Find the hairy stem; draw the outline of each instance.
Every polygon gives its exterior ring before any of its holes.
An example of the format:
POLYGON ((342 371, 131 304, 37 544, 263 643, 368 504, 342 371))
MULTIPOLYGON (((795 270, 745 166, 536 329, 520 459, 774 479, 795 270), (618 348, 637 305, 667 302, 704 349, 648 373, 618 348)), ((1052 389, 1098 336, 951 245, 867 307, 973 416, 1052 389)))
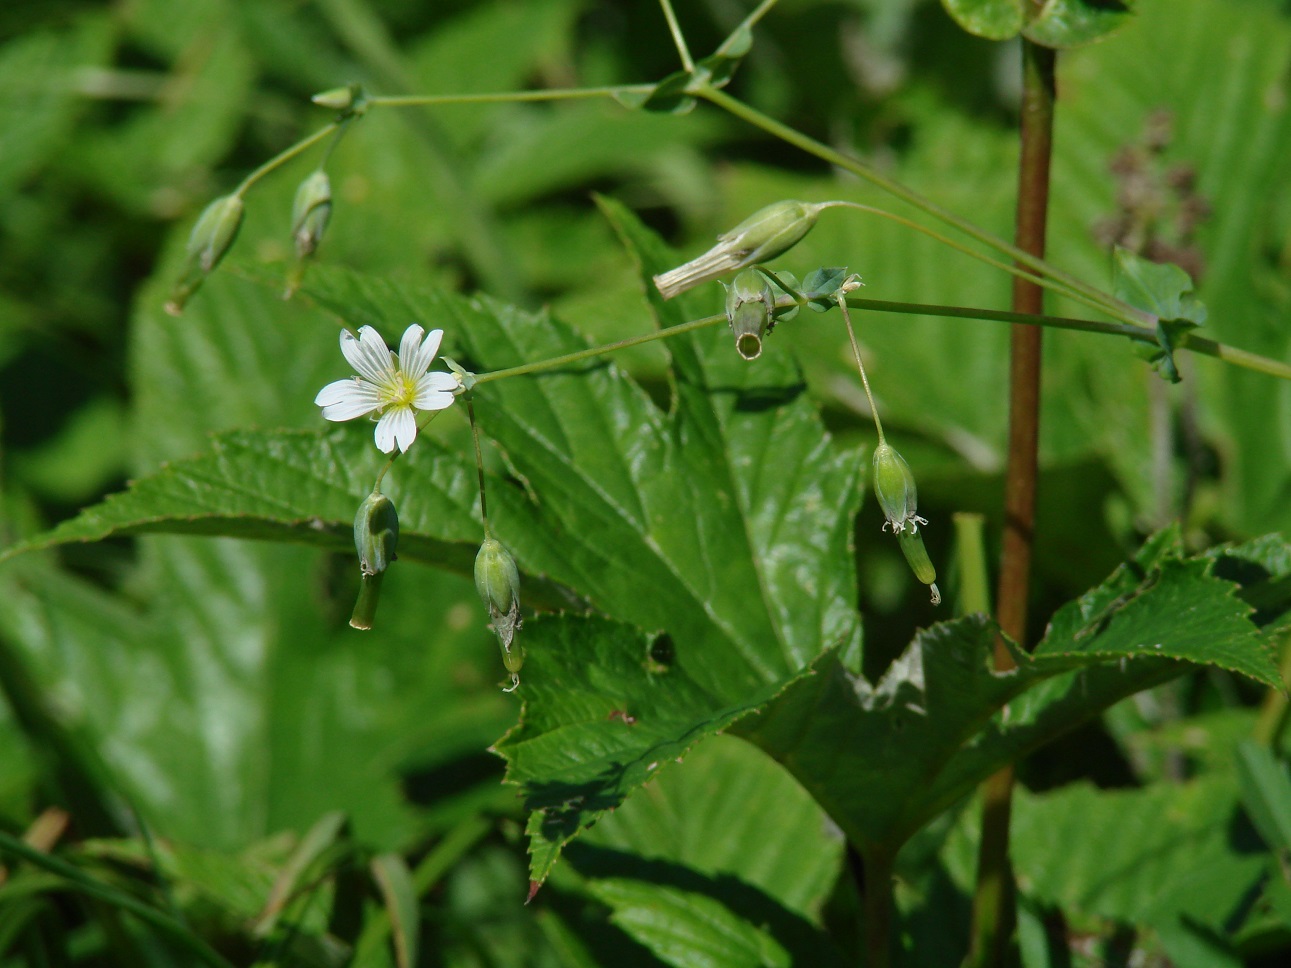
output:
MULTIPOLYGON (((1042 329, 1017 325, 1011 334, 1009 447, 1005 481, 1005 512, 1002 553, 997 598, 997 619, 1004 635, 1025 645, 1030 574, 1034 541, 1041 368, 1042 329)), ((1023 96, 1020 121, 1021 146, 1015 240, 1018 247, 1038 259, 1044 258, 1055 96, 1055 52, 1023 40, 1023 96)), ((1008 854, 1013 768, 1008 766, 987 780, 983 788, 983 818, 969 963, 978 966, 1002 966, 1013 927, 1014 884, 1008 854)), ((1015 312, 1042 313, 1043 289, 1027 279, 1014 278, 1012 306, 1015 312)), ((1015 667, 1003 640, 996 643, 995 667, 1002 671, 1015 667)))

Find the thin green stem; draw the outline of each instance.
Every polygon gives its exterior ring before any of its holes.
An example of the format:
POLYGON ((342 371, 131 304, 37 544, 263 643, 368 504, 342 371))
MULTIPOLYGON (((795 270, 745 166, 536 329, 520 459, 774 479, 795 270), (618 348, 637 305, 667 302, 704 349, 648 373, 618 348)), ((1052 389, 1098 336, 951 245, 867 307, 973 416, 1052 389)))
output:
POLYGON ((477 472, 481 514, 484 531, 485 539, 492 538, 487 511, 485 484, 485 478, 479 434, 472 401, 468 396, 466 403, 468 418, 472 434, 477 472))
POLYGON ((749 13, 719 47, 718 52, 725 52, 729 43, 742 31, 752 29, 771 8, 775 6, 778 0, 764 0, 753 11, 749 13))
POLYGON ((917 222, 876 207, 848 201, 838 200, 822 203, 822 207, 845 207, 877 215, 924 234, 949 247, 1018 278, 1043 286, 1048 286, 1076 301, 1146 330, 1147 315, 1130 307, 1121 306, 1117 308, 1108 306, 1105 300, 1094 299, 1060 281, 1049 280, 1020 266, 995 259, 955 241, 947 236, 917 222))
POLYGON ((1187 333, 1180 338, 1178 346, 1199 354, 1211 356, 1227 363, 1279 378, 1291 380, 1291 365, 1253 353, 1226 345, 1210 339, 1187 333))
POLYGON ((684 36, 681 31, 670 0, 660 0, 660 5, 674 43, 685 71, 690 72, 694 70, 694 63, 684 36))
POLYGON ((654 90, 655 84, 638 84, 584 88, 530 90, 526 91, 468 94, 422 95, 391 95, 369 96, 366 103, 370 106, 400 107, 559 101, 566 100, 586 100, 598 98, 617 98, 623 95, 648 94, 654 90))
POLYGON ((880 312, 986 320, 1120 336, 1140 342, 1155 343, 1155 334, 1139 326, 1123 323, 1114 323, 1078 318, 977 308, 869 299, 850 295, 846 298, 848 305, 854 308, 880 312))
POLYGON ((830 164, 850 172, 962 232, 971 238, 1013 259, 1049 280, 1061 283, 1097 302, 1110 313, 1119 317, 1137 311, 1099 289, 1063 271, 984 230, 926 198, 919 193, 884 175, 866 163, 836 150, 784 124, 720 90, 708 88, 694 93, 727 112, 830 164))
MULTIPOLYGON (((425 182, 434 187, 443 222, 452 226, 466 261, 483 288, 508 301, 524 304, 530 298, 520 275, 511 269, 516 263, 493 209, 474 188, 474 174, 453 141, 429 112, 408 112, 401 116, 424 148, 425 182)), ((419 84, 416 74, 408 66, 404 54, 371 4, 356 0, 315 0, 313 6, 330 26, 338 42, 355 55, 377 85, 395 94, 416 90, 419 84)))
POLYGON ((478 385, 505 378, 550 370, 656 340, 686 333, 727 321, 725 315, 715 315, 665 328, 652 333, 630 338, 545 360, 477 375, 474 382, 478 385))
POLYGON ((343 128, 348 119, 334 121, 276 155, 246 176, 232 194, 242 196, 260 180, 267 175, 296 157, 325 138, 334 131, 343 128))
POLYGON ((870 406, 872 418, 875 422, 879 445, 885 444, 885 438, 878 412, 864 368, 861 355, 848 308, 848 304, 844 295, 839 294, 836 299, 842 313, 851 346, 866 396, 870 406))
MULTIPOLYGON (((1156 344, 1156 335, 1154 331, 1135 324, 1107 322, 1037 313, 1024 313, 977 308, 867 299, 849 294, 847 301, 850 306, 871 311, 999 321, 1026 325, 1120 336, 1140 343, 1156 344)), ((1178 348, 1219 359, 1229 364, 1282 379, 1291 380, 1291 365, 1189 333, 1180 338, 1178 348)))

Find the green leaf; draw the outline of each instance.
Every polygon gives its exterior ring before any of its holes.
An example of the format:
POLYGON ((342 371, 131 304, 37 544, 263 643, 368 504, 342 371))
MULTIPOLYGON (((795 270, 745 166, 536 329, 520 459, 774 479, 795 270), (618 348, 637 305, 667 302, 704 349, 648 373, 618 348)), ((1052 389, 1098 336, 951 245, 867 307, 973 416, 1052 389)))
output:
POLYGON ((616 95, 616 99, 626 107, 670 114, 684 114, 692 111, 697 102, 695 95, 705 90, 723 88, 730 82, 741 62, 752 46, 752 34, 747 25, 741 24, 719 47, 714 53, 696 62, 692 71, 681 70, 669 75, 661 81, 649 93, 624 92, 616 95))
POLYGON ((525 700, 520 723, 494 746, 508 760, 507 780, 522 786, 528 811, 533 890, 543 882, 565 844, 700 741, 717 734, 765 702, 775 687, 746 695, 744 701, 728 705, 687 674, 669 639, 645 636, 630 627, 600 618, 531 620, 523 630, 527 659, 520 693, 525 700))
POLYGON ((1046 0, 1038 13, 1026 23, 1021 33, 1029 40, 1044 47, 1067 49, 1082 46, 1101 39, 1127 23, 1133 14, 1134 0, 1046 0))
POLYGON ((788 767, 858 845, 892 847, 995 770, 1076 725, 1117 700, 1178 674, 1182 668, 1164 655, 1232 668, 1270 684, 1279 683, 1276 665, 1249 618, 1250 608, 1236 596, 1237 585, 1211 576, 1207 559, 1180 560, 1176 537, 1167 533, 1148 545, 1136 561, 1054 616, 1049 634, 1031 657, 1018 653, 1019 668, 1007 673, 993 673, 991 657, 996 630, 980 618, 959 619, 921 632, 875 687, 845 670, 829 657, 816 665, 817 675, 798 680, 761 716, 737 727, 788 767))
POLYGON ((614 812, 603 817, 569 854, 575 867, 586 876, 597 876, 607 854, 623 859, 610 867, 611 874, 649 879, 656 862, 677 865, 715 879, 719 884, 734 879, 773 898, 789 910, 815 919, 833 888, 842 861, 843 839, 830 825, 822 809, 782 766, 748 743, 733 737, 719 736, 694 748, 681 764, 662 773, 614 812))
POLYGON ((420 925, 418 900, 411 874, 402 858, 396 854, 381 854, 371 861, 371 870, 382 896, 384 905, 389 917, 392 939, 398 968, 413 968, 418 962, 418 956, 420 925))
POLYGON ((837 307, 836 294, 848 277, 849 273, 846 267, 832 267, 813 270, 804 279, 801 286, 802 295, 806 297, 812 309, 818 312, 826 312, 837 307))
POLYGON ((973 35, 992 40, 1005 40, 1017 35, 1023 28, 1026 0, 942 0, 943 7, 959 26, 973 35))
POLYGON ((1114 254, 1113 291, 1118 298, 1156 317, 1157 349, 1148 356, 1149 361, 1157 365, 1170 382, 1177 383, 1181 380, 1174 360, 1174 354, 1180 336, 1203 324, 1206 318, 1206 308, 1192 294, 1192 279, 1180 268, 1172 264, 1151 262, 1118 245, 1114 254))
POLYGON ((1267 747, 1247 739, 1238 746, 1236 763, 1243 805, 1263 840, 1272 851, 1291 852, 1291 779, 1285 763, 1280 761, 1267 747))
POLYGON ((1232 779, 1212 776, 1181 784, 1160 783, 1141 790, 1100 790, 1082 783, 1038 797, 1019 792, 1015 806, 1010 850, 1021 881, 1031 895, 1060 904, 1066 911, 1106 917, 1122 923, 1173 923, 1183 914, 1203 924, 1219 927, 1246 907, 1248 894, 1265 874, 1266 858, 1260 851, 1250 852, 1232 842, 1232 823, 1237 798, 1232 779))
POLYGON ((631 880, 609 879, 594 883, 590 892, 613 909, 612 921, 630 935, 652 950, 664 963, 682 968, 700 964, 723 968, 746 968, 753 966, 788 968, 794 963, 789 953, 764 927, 753 924, 733 914, 719 902, 703 894, 672 887, 631 880))

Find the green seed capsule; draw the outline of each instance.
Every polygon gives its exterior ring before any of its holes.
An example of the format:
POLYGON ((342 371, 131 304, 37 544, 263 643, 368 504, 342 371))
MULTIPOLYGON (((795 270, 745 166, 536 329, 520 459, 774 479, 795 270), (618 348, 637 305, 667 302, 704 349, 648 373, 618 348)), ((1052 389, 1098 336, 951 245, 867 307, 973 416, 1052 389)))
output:
POLYGON ((876 447, 873 456, 873 479, 875 493, 889 526, 898 534, 914 529, 916 524, 927 523, 917 515, 917 489, 913 475, 908 465, 898 452, 884 441, 876 447))
POLYGON ((740 273, 727 289, 726 314, 730 326, 735 336, 737 351, 742 358, 749 361, 757 358, 762 350, 762 339, 772 326, 772 309, 774 305, 774 296, 766 277, 754 269, 748 269, 740 273))
POLYGON ((323 170, 316 170, 299 185, 293 204, 292 231, 298 258, 303 259, 313 254, 316 250, 330 219, 332 200, 329 176, 323 170))
POLYGON ((217 199, 209 204, 196 222, 188 240, 184 268, 165 309, 173 315, 179 315, 187 301, 230 248, 240 228, 244 212, 244 203, 239 195, 231 194, 217 199))
POLYGON ((502 649, 502 653, 504 665, 508 672, 515 674, 520 672, 524 662, 524 653, 523 648, 519 643, 515 643, 511 649, 502 649))
POLYGON ((475 562, 474 574, 477 591, 489 612, 491 623, 505 656, 509 654, 521 655, 519 661, 523 661, 522 655, 512 645, 514 635, 521 625, 519 610, 519 575, 514 559, 500 542, 490 536, 482 543, 475 562))
POLYGON ((665 299, 734 270, 743 268, 774 258, 786 251, 803 238, 814 225, 820 211, 828 206, 798 201, 781 201, 763 208, 729 231, 718 236, 718 243, 704 254, 676 268, 654 277, 656 288, 665 299))
POLYGON ((922 535, 914 530, 907 530, 897 533, 898 541, 902 551, 911 569, 919 581, 931 587, 932 605, 940 604, 940 593, 936 584, 936 570, 932 564, 925 548, 922 535))
POLYGON ((375 490, 362 503, 356 515, 354 525, 354 538, 362 573, 366 575, 380 575, 397 558, 395 553, 399 536, 399 524, 395 507, 389 498, 375 490))
POLYGON ((804 237, 814 225, 822 206, 790 200, 774 203, 758 211, 730 231, 718 237, 720 242, 728 244, 738 252, 746 265, 776 257, 789 249, 804 237))

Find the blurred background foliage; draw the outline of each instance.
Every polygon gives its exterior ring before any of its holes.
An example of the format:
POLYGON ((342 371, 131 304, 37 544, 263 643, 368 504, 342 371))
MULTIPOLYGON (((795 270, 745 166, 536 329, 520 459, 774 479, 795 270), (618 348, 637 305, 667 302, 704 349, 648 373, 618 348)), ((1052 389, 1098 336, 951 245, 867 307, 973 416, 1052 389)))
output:
MULTIPOLYGON (((815 805, 771 761, 733 739, 706 747, 576 844, 550 886, 526 909, 521 809, 488 748, 516 718, 517 704, 497 692, 497 655, 463 576, 409 565, 388 582, 381 629, 361 636, 347 628, 352 563, 311 549, 156 536, 24 556, 0 566, 0 827, 26 832, 51 804, 70 808, 77 838, 153 834, 184 908, 238 964, 271 957, 281 929, 247 930, 297 836, 337 810, 355 856, 394 851, 407 857, 423 904, 424 964, 606 964, 650 963, 668 949, 631 940, 606 912, 631 910, 630 882, 593 873, 637 864, 672 878, 680 899, 733 876, 810 922, 846 925, 855 902, 840 845, 815 805), (778 824, 740 828, 761 803, 778 824)), ((305 159, 254 189, 235 252, 176 320, 160 310, 196 213, 250 170, 329 118, 308 96, 356 80, 377 93, 448 93, 652 82, 678 67, 656 3, 585 0, 118 0, 11 0, 0 9, 0 466, 5 545, 54 524, 167 461, 205 451, 210 432, 236 427, 318 427, 313 392, 337 375, 334 322, 303 299, 285 305, 253 276, 289 258, 291 195, 311 165, 305 159)), ((689 256, 758 207, 783 197, 895 206, 876 191, 710 109, 662 117, 599 102, 371 110, 331 159, 335 206, 321 261, 550 309, 597 341, 638 334, 651 325, 632 265, 591 200, 594 192, 619 198, 689 256)), ((1291 339, 1291 7, 1280 0, 1144 0, 1125 31, 1061 60, 1050 250, 1054 263, 1105 286, 1113 241, 1192 271, 1216 339, 1285 360, 1291 339)), ((1167 386, 1122 344, 1054 331, 1047 337, 1035 623, 1106 574, 1149 530, 1180 517, 1194 546, 1291 527, 1291 385, 1188 357, 1181 386, 1167 386)), ((967 37, 932 0, 783 0, 765 20, 731 90, 768 113, 877 166, 998 235, 1010 236, 1016 162, 1017 47, 967 37)), ((1035 926, 1061 908, 1108 961, 1146 941, 1129 926, 1155 922, 1140 893, 1098 894, 1028 839, 1059 817, 1080 818, 1088 838, 1154 807, 1127 807, 1146 785, 1203 775, 1208 786, 1175 810, 1177 852, 1195 836, 1235 864, 1242 853, 1231 750, 1253 724, 1258 697, 1247 684, 1211 671, 1143 695, 1024 765, 1018 852, 1035 926), (1090 782, 1126 790, 1092 809, 1090 782)), ((860 336, 889 433, 919 474, 922 513, 939 522, 964 509, 998 520, 1004 455, 1007 330, 997 324, 878 314, 862 316, 860 336)), ((1004 308, 1009 280, 898 225, 835 210, 782 263, 797 272, 843 263, 864 277, 871 298, 1004 308)), ((71 960, 130 950, 125 964, 171 964, 175 949, 113 918, 0 886, 0 957, 36 966, 31 926, 67 923, 71 960)), ((856 526, 868 673, 875 676, 931 615, 868 503, 856 526)), ((868 417, 846 343, 830 315, 783 324, 767 351, 795 355, 830 426, 844 440, 868 438, 868 417)), ((972 828, 947 817, 904 883, 917 963, 951 964, 922 924, 963 922, 972 828)), ((679 4, 682 25, 697 56, 713 48, 747 11, 741 2, 679 4)), ((138 863, 121 841, 84 841, 82 861, 108 879, 138 863)), ((620 360, 660 400, 668 393, 662 352, 646 346, 620 360)), ((1266 903, 1283 927, 1250 931, 1284 953, 1291 900, 1284 884, 1266 903)), ((372 897, 360 952, 375 965, 391 959, 372 897)), ((949 526, 927 531, 934 560, 949 561, 949 526)), ((459 422, 441 421, 435 433, 464 443, 459 422)))

